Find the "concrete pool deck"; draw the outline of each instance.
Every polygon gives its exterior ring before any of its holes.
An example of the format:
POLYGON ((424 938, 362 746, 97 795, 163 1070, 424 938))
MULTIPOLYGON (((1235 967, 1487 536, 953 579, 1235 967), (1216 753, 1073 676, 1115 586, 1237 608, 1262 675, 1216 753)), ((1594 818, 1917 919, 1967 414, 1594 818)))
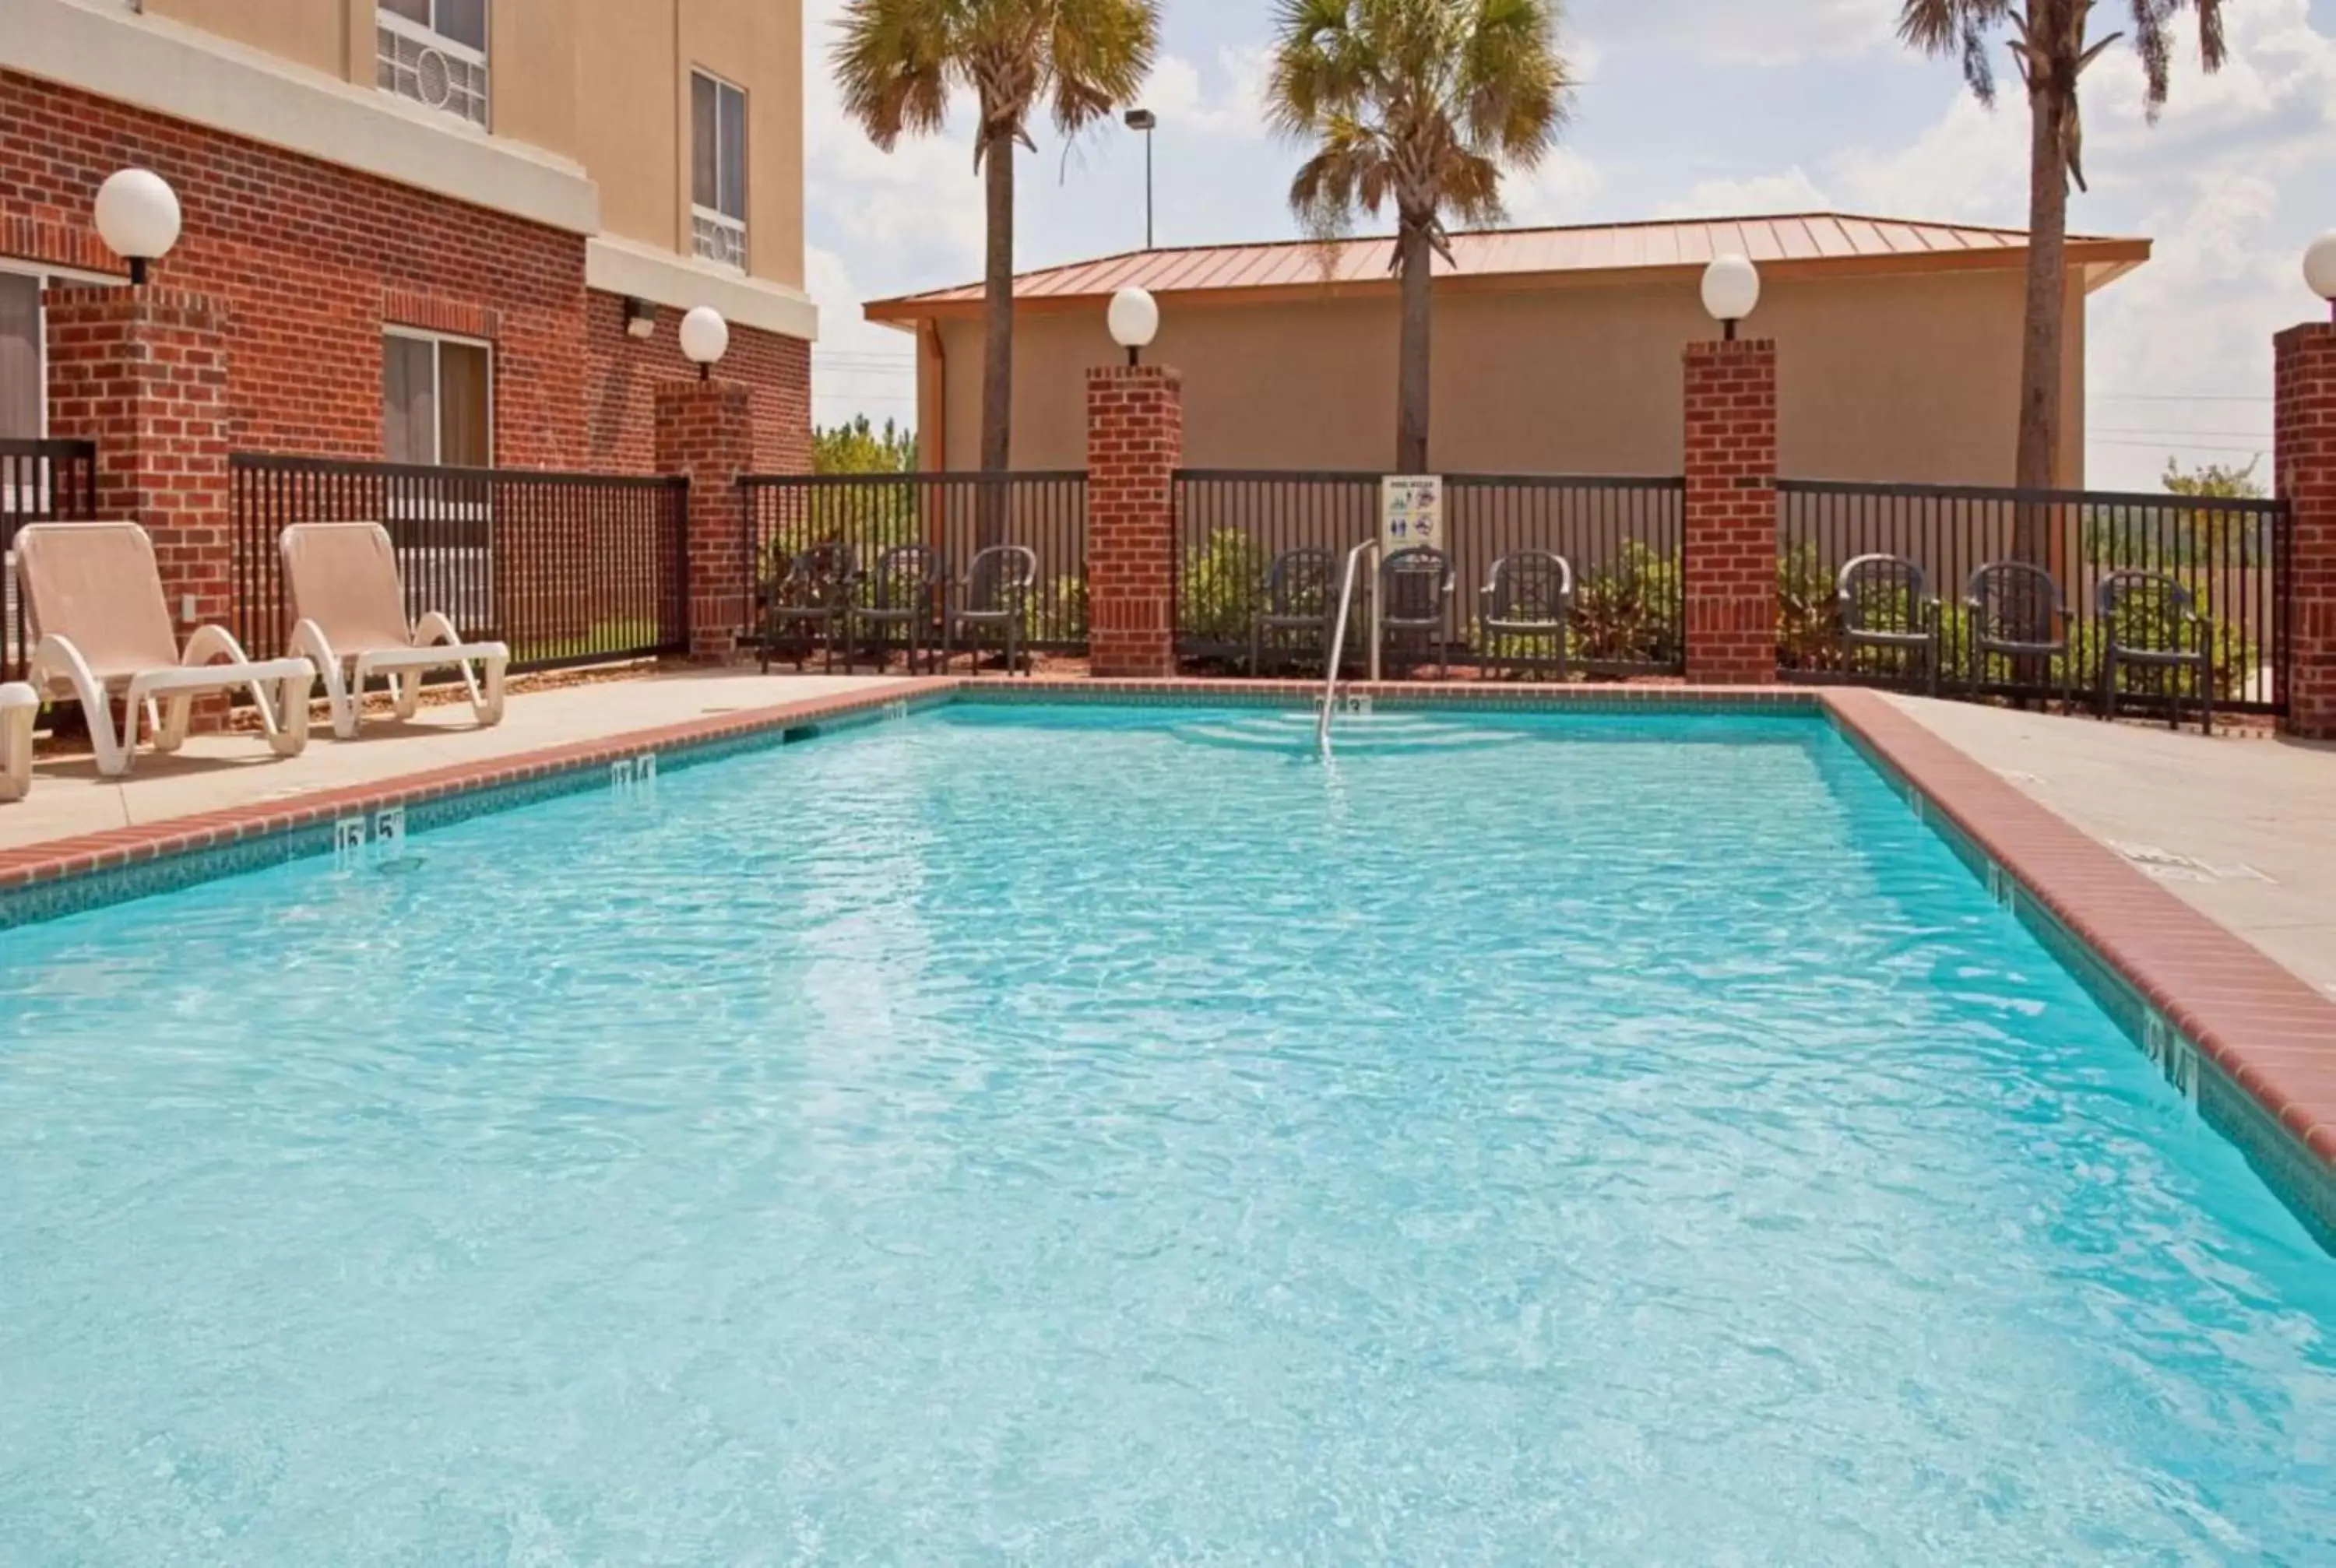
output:
POLYGON ((2254 735, 2203 736, 2196 731, 2059 716, 1939 700, 1891 696, 1894 706, 2196 909, 2263 951, 2324 996, 2336 997, 2336 746, 2254 735))
POLYGON ((903 684, 903 677, 758 675, 744 669, 662 671, 510 694, 502 724, 481 730, 465 702, 437 702, 423 706, 410 724, 384 716, 370 717, 355 742, 336 741, 321 716, 313 723, 308 748, 297 758, 277 758, 257 732, 192 736, 179 754, 164 755, 141 747, 131 775, 121 779, 100 778, 89 755, 36 762, 34 786, 25 799, 0 808, 0 852, 238 808, 291 805, 312 794, 388 783, 404 775, 492 762, 543 750, 660 728, 688 720, 877 690, 903 684))

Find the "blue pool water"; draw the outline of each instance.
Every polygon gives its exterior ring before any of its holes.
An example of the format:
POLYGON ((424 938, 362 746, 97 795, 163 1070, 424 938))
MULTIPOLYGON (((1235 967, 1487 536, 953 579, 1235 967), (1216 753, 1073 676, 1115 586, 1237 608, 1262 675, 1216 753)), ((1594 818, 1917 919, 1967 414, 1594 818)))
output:
POLYGON ((347 871, 314 861, 0 935, 0 1562, 30 1563, 2323 1563, 2336 1551, 2336 1264, 1863 762, 1816 722, 1785 718, 1381 718, 1329 770, 1297 754, 1306 721, 1255 713, 960 706, 667 774, 651 802, 587 794, 414 837, 404 863, 347 871))

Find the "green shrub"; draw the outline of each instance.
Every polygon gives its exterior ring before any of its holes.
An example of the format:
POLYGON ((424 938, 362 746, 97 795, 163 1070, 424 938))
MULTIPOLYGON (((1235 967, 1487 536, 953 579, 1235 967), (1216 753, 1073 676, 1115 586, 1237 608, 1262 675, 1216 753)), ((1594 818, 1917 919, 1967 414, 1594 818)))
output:
POLYGON ((1179 634, 1202 640, 1228 643, 1246 642, 1266 563, 1263 550, 1254 537, 1241 529, 1212 529, 1204 543, 1188 548, 1183 553, 1177 618, 1179 634))
POLYGON ((1585 661, 1621 664, 1662 664, 1677 660, 1683 648, 1679 612, 1680 570, 1676 556, 1659 554, 1640 541, 1628 541, 1613 566, 1585 576, 1576 586, 1573 622, 1573 657, 1585 661))

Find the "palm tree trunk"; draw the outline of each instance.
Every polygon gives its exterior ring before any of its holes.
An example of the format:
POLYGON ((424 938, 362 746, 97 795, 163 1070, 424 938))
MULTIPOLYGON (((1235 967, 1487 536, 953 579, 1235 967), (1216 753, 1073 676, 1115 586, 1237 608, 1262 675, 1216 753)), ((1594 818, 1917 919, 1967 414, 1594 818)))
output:
POLYGON ((1426 223, 1406 218, 1400 220, 1398 245, 1400 309, 1397 472, 1410 474, 1424 473, 1427 469, 1430 399, 1431 282, 1432 253, 1426 223))
MULTIPOLYGON (((2021 383, 2015 482, 2022 488, 2049 489, 2057 483, 2062 393, 2068 174, 2063 130, 2074 90, 2073 62, 2064 83, 2059 67, 2037 70, 2029 92, 2031 116, 2031 181, 2021 383)), ((2020 560, 2049 565, 2044 508, 2022 509, 2014 550, 2020 560)))
MULTIPOLYGON (((981 454, 983 472, 1000 475, 1010 467, 1014 312, 1014 141, 1010 134, 992 135, 984 151, 987 214, 981 454)), ((1001 482, 981 484, 974 539, 977 550, 1003 542, 1004 488, 1001 482)))

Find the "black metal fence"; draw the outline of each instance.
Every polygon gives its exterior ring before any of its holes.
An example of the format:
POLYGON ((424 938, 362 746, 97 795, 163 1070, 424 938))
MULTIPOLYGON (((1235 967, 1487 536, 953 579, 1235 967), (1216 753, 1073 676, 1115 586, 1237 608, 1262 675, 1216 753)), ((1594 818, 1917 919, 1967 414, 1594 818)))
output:
POLYGON ((379 463, 239 453, 231 457, 233 536, 231 588, 234 633, 255 658, 276 656, 289 634, 277 541, 286 526, 316 521, 378 521, 391 534, 411 617, 438 609, 467 638, 501 639, 511 647, 513 670, 530 670, 660 656, 688 648, 686 479, 379 463))
MULTIPOLYGON (((2185 588, 2206 622, 2216 706, 2243 711, 2283 712, 2289 664, 2291 529, 2282 502, 2134 493, 1781 480, 1779 489, 1779 662, 1788 678, 1928 686, 1914 657, 1899 649, 1847 647, 1835 611, 1836 574, 1854 557, 1874 553, 1902 556, 1922 568, 1928 594, 1938 599, 1939 686, 1946 693, 2030 698, 2096 692, 2107 631, 2096 610, 2098 585, 2111 571, 2140 570, 2161 574, 2185 588), (1981 656, 1975 642, 1980 616, 1965 599, 1973 574, 1984 566, 2004 560, 2023 560, 2048 570, 2066 603, 2064 625, 2046 632, 2065 638, 2067 653, 2051 657, 1981 656)), ((2128 669, 2119 676, 2121 688, 2141 706, 2165 696, 2163 670, 2128 669)))
POLYGON ((746 476, 740 482, 748 559, 756 592, 777 579, 795 555, 820 544, 850 546, 864 578, 886 549, 922 543, 938 550, 950 573, 961 577, 978 550, 992 545, 1021 545, 1036 554, 1037 570, 1023 628, 1027 646, 1055 652, 1084 653, 1087 639, 1085 474, 1076 470, 1004 473, 946 472, 746 476))
POLYGON ((87 441, 0 439, 0 681, 22 678, 30 652, 26 619, 15 570, 14 550, 16 531, 25 523, 47 521, 83 521, 94 518, 96 459, 94 444, 87 441))
MULTIPOLYGON (((1477 626, 1480 593, 1499 560, 1523 550, 1548 550, 1566 558, 1575 578, 1575 602, 1571 656, 1577 667, 1612 674, 1675 673, 1683 664, 1682 542, 1685 482, 1672 477, 1454 474, 1445 478, 1445 533, 1456 576, 1451 634, 1464 659, 1484 651, 1477 626)), ((1328 549, 1339 556, 1378 531, 1381 474, 1368 472, 1185 470, 1177 475, 1176 623, 1180 655, 1196 659, 1244 659, 1261 581, 1274 559, 1297 549, 1328 549)))

